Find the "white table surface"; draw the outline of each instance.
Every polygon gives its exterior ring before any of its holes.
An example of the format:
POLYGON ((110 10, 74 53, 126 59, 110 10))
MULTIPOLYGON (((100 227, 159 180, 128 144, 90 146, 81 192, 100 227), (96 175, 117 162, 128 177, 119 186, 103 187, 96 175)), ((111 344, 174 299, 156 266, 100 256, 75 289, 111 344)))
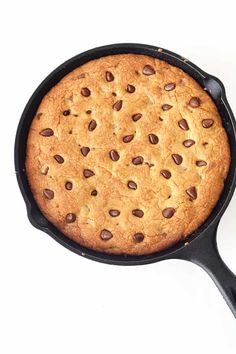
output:
MULTIPOLYGON (((235 13, 232 1, 219 2, 215 1, 121 1, 30 1, 15 1, 1 2, 1 74, 0 79, 1 101, 1 167, 0 172, 1 190, 0 301, 0 352, 4 354, 73 353, 182 353, 236 353, 236 321, 217 289, 207 274, 197 266, 183 261, 171 260, 146 266, 132 267, 109 266, 90 261, 76 255, 62 247, 45 234, 32 227, 27 218, 24 204, 15 178, 13 160, 13 147, 16 128, 23 109, 33 91, 49 72, 70 57, 95 46, 119 42, 138 42, 156 45, 176 52, 191 60, 204 70, 217 76, 224 82, 231 107, 236 113, 236 80, 235 13)), ((219 250, 225 262, 236 274, 236 194, 220 223, 218 235, 219 250)))

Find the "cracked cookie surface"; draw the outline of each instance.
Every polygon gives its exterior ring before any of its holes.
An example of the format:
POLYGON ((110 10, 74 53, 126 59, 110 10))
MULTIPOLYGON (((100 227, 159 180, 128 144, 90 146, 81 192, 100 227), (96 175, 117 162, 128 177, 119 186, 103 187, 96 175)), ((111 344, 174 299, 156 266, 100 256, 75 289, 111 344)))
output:
POLYGON ((166 62, 143 55, 125 54, 104 57, 87 63, 79 67, 63 78, 43 99, 32 122, 27 143, 26 172, 35 199, 45 217, 67 236, 82 245, 100 251, 119 254, 146 254, 162 250, 169 247, 193 232, 206 220, 219 198, 223 188, 230 162, 230 154, 228 140, 218 112, 211 98, 193 79, 180 69, 170 65, 166 62))

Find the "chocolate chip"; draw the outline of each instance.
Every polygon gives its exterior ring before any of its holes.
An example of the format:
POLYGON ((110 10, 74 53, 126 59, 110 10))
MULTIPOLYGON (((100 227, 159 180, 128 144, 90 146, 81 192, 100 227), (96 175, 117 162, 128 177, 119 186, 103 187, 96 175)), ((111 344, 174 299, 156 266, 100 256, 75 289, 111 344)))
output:
POLYGON ((106 71, 106 79, 109 83, 110 82, 114 80, 114 77, 112 73, 108 71, 106 71))
POLYGON ((182 163, 183 159, 181 155, 177 154, 172 154, 172 157, 174 161, 177 165, 180 165, 182 163))
POLYGON ((81 89, 81 95, 85 97, 87 97, 91 95, 91 91, 86 87, 85 87, 81 89))
POLYGON ((171 91, 175 89, 176 85, 175 83, 169 83, 165 85, 164 88, 166 91, 171 91))
POLYGON ((199 167, 206 166, 207 165, 206 161, 202 160, 198 160, 197 162, 196 160, 196 165, 199 167))
POLYGON ((44 189, 43 192, 44 196, 48 199, 50 200, 54 198, 54 192, 52 190, 48 189, 44 189))
POLYGON ((70 115, 70 110, 65 110, 64 112, 63 110, 63 115, 66 116, 70 115))
POLYGON ((109 153, 109 155, 112 161, 118 161, 120 157, 118 152, 115 150, 111 150, 109 153))
POLYGON ((97 190, 93 190, 91 193, 92 196, 97 196, 98 193, 97 190))
POLYGON ((142 156, 138 156, 132 159, 132 163, 135 165, 143 164, 144 159, 143 158, 142 156))
POLYGON ((42 168, 41 172, 43 175, 47 175, 48 171, 49 171, 49 167, 47 166, 44 168, 42 168))
POLYGON ((142 233, 137 233, 133 235, 133 237, 134 241, 138 243, 143 241, 144 239, 144 234, 142 233))
POLYGON ((111 209, 110 211, 109 209, 109 215, 113 217, 116 217, 120 215, 120 211, 115 209, 111 209))
POLYGON ((210 128, 214 123, 215 122, 211 119, 206 119, 202 120, 202 126, 205 128, 210 128))
POLYGON ((139 120, 142 116, 142 114, 141 113, 137 113, 132 115, 132 120, 135 122, 139 120))
POLYGON ((149 142, 152 144, 157 144, 159 140, 157 136, 154 134, 150 134, 148 135, 149 139, 149 142))
POLYGON ((116 96, 118 95, 114 92, 112 92, 113 97, 114 96, 116 96))
POLYGON ((200 106, 201 102, 200 98, 196 97, 192 97, 189 102, 189 104, 192 108, 196 108, 200 106))
POLYGON ((76 215, 73 213, 68 213, 66 216, 66 221, 67 223, 71 223, 75 222, 76 218, 76 215))
POLYGON ((135 91, 135 86, 134 86, 130 84, 128 84, 127 87, 127 92, 132 93, 135 91))
POLYGON ((60 164, 64 163, 64 158, 62 156, 58 155, 54 155, 54 159, 60 164))
POLYGON ((186 192, 191 198, 192 199, 194 200, 197 199, 197 191, 195 187, 193 186, 191 187, 189 187, 186 191, 186 192))
POLYGON ((93 112, 90 110, 86 110, 86 114, 91 114, 93 112))
POLYGON ((113 236, 113 235, 109 230, 103 229, 100 234, 101 239, 105 241, 110 240, 113 236))
POLYGON ((49 137, 53 135, 54 135, 54 131, 52 129, 48 128, 44 129, 40 132, 40 136, 41 135, 45 137, 49 137))
POLYGON ((128 181, 128 184, 127 185, 129 189, 136 190, 137 188, 137 184, 133 181, 128 181))
POLYGON ((123 141, 124 143, 128 143, 132 141, 134 137, 134 135, 128 135, 123 137, 123 141))
POLYGON ((93 119, 92 119, 89 124, 88 126, 88 130, 91 131, 95 130, 95 129, 97 126, 97 124, 95 120, 93 119))
POLYGON ((144 216, 144 212, 142 210, 138 209, 134 209, 133 211, 132 209, 132 214, 135 216, 140 218, 144 216))
POLYGON ((73 186, 72 182, 68 181, 65 183, 65 188, 68 190, 72 190, 73 186))
POLYGON ((38 120, 40 120, 41 116, 44 114, 42 113, 37 113, 36 117, 37 117, 38 120))
POLYGON ((146 75, 151 75, 155 74, 155 69, 150 65, 145 65, 143 69, 143 74, 146 75))
POLYGON ((117 111, 121 111, 120 110, 122 107, 123 101, 121 100, 119 100, 113 104, 113 109, 117 111))
POLYGON ((145 164, 147 164, 150 168, 154 166, 154 164, 152 163, 145 162, 145 164))
POLYGON ((88 169, 84 169, 83 174, 85 178, 88 178, 94 176, 95 174, 92 170, 88 169))
POLYGON ((176 210, 174 208, 168 207, 170 208, 165 208, 162 212, 162 214, 164 217, 169 219, 170 218, 173 216, 176 210))
POLYGON ((183 144, 184 146, 188 148, 194 145, 195 143, 195 141, 191 139, 188 139, 184 141, 183 144))
POLYGON ((162 110, 165 111, 171 110, 170 109, 174 106, 172 106, 168 104, 163 104, 162 106, 162 110))
POLYGON ((186 131, 190 129, 189 128, 187 121, 184 119, 183 119, 179 121, 178 124, 181 129, 186 131))
POLYGON ((88 147, 82 147, 80 150, 83 156, 86 157, 88 154, 90 150, 90 148, 88 147))
POLYGON ((171 176, 171 172, 167 170, 161 170, 160 172, 163 177, 167 179, 169 179, 171 176))
POLYGON ((159 117, 159 121, 163 121, 163 118, 159 117))

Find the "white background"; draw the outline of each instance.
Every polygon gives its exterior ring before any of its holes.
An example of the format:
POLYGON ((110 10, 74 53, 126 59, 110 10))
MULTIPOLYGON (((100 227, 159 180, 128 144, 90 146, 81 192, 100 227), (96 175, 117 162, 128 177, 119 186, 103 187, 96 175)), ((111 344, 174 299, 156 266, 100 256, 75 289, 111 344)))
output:
MULTIPOLYGON (((1 354, 86 353, 182 353, 236 353, 236 321, 209 276, 197 266, 183 261, 172 260, 146 266, 126 267, 109 266, 84 259, 66 250, 45 234, 32 227, 27 218, 24 203, 19 191, 14 173, 13 154, 14 137, 19 119, 26 102, 39 83, 56 67, 69 58, 85 50, 101 45, 120 42, 135 42, 151 44, 169 49, 186 57, 206 71, 216 75, 224 82, 232 109, 236 112, 236 75, 235 20, 234 1, 143 1, 91 1, 87 0, 79 1, 5 1, 1 5, 0 31, 1 35, 1 75, 0 79, 1 95, 1 167, 0 172, 1 190, 0 301, 0 350, 1 354)), ((220 224, 218 235, 219 248, 223 259, 236 274, 236 194, 220 224)))

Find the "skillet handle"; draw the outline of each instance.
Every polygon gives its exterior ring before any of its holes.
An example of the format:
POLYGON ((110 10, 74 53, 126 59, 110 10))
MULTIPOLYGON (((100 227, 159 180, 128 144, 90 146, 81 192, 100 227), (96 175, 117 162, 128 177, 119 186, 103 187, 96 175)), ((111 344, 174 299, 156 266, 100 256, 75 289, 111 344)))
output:
POLYGON ((223 261, 219 254, 216 240, 217 226, 206 232, 190 242, 183 250, 183 251, 179 258, 187 260, 199 265, 201 267, 207 272, 215 283, 235 317, 236 317, 236 277, 226 265, 223 261))

